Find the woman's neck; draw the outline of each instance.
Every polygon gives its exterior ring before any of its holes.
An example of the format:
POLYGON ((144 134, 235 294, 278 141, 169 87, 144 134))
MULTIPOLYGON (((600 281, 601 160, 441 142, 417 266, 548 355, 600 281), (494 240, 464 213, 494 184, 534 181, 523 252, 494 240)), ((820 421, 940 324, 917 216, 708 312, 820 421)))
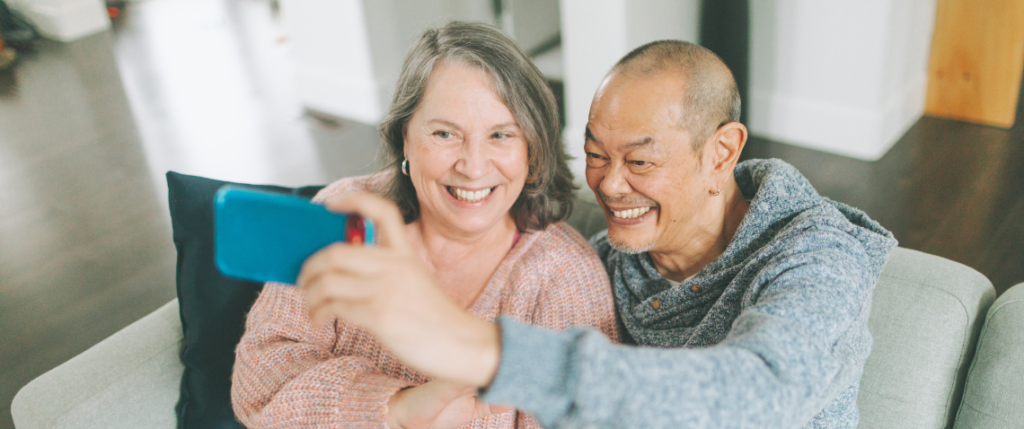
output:
POLYGON ((486 230, 471 232, 460 231, 446 224, 435 221, 428 216, 422 216, 407 226, 407 233, 413 248, 447 293, 466 308, 471 306, 512 247, 517 229, 514 221, 508 215, 486 230))

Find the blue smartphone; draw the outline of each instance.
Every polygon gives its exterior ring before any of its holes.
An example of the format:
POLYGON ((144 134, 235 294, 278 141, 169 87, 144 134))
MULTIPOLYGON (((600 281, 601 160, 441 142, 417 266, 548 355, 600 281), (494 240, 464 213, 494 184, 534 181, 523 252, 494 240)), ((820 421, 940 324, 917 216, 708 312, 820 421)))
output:
POLYGON ((295 285, 303 262, 319 250, 331 244, 342 241, 358 245, 373 245, 375 241, 375 229, 372 222, 357 215, 334 213, 322 206, 294 196, 252 190, 228 185, 221 188, 215 196, 215 261, 219 270, 226 276, 259 282, 270 281, 295 285))

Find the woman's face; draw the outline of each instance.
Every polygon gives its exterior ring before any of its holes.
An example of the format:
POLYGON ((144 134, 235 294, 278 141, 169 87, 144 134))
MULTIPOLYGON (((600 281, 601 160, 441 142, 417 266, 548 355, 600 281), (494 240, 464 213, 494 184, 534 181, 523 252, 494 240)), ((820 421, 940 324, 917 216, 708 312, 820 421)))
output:
POLYGON ((526 140, 513 115, 491 87, 489 76, 479 68, 458 62, 439 63, 431 74, 422 101, 406 125, 404 152, 409 164, 409 175, 416 190, 423 221, 436 223, 450 231, 466 235, 481 233, 508 219, 508 212, 523 189, 528 172, 528 154, 526 140))

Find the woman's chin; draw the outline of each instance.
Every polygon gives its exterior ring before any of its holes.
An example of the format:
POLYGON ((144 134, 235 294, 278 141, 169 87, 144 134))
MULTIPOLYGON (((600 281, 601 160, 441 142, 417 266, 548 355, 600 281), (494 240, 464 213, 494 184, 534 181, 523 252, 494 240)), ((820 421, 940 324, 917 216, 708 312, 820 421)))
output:
POLYGON ((501 220, 508 217, 508 211, 499 211, 495 207, 487 206, 481 206, 477 207, 459 207, 449 213, 448 219, 448 223, 461 231, 465 233, 475 233, 484 232, 501 224, 501 220))
POLYGON ((488 204, 474 203, 476 204, 461 204, 457 205, 445 215, 446 223, 464 234, 472 234, 483 233, 502 224, 501 221, 509 216, 508 210, 502 211, 496 206, 497 200, 488 204))

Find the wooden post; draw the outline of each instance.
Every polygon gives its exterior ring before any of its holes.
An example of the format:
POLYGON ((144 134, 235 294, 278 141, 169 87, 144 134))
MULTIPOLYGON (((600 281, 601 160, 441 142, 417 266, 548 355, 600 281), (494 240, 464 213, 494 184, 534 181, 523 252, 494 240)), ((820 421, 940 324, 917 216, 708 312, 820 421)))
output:
POLYGON ((929 66, 929 79, 925 114, 1008 128, 1014 124, 1024 62, 1024 0, 939 0, 929 66))

